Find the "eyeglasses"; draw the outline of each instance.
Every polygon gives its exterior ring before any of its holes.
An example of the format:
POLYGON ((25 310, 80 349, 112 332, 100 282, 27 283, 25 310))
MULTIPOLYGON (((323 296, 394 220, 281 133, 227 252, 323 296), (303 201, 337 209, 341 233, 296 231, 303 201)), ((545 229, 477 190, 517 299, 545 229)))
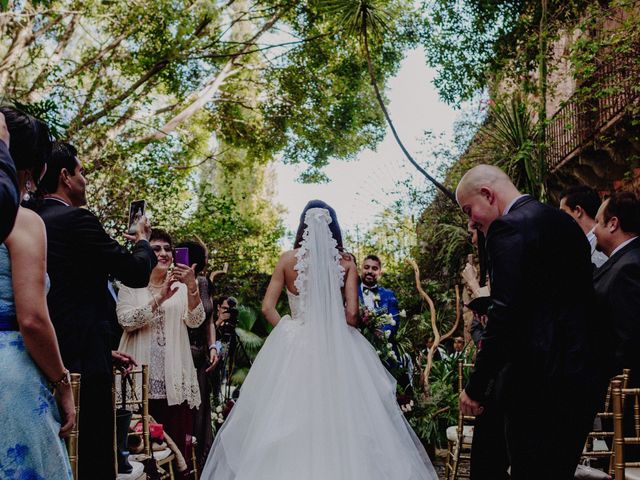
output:
POLYGON ((155 245, 151 247, 152 249, 155 253, 159 253, 163 250, 168 253, 172 253, 172 247, 168 245, 155 245))

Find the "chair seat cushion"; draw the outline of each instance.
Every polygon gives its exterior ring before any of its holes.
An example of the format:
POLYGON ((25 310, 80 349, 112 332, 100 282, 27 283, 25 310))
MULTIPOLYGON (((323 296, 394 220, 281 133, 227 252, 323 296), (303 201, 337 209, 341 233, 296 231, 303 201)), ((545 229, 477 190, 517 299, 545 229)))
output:
POLYGON ((631 467, 629 468, 625 468, 625 479, 628 480, 640 480, 640 468, 637 468, 631 467))
POLYGON ((171 454, 172 456, 172 451, 168 448, 165 449, 157 451, 153 451, 153 455, 156 461, 160 461, 164 460, 170 456, 171 454))
POLYGON ((611 480, 611 477, 606 473, 600 470, 583 465, 578 465, 575 472, 574 478, 577 480, 611 480))
POLYGON ((144 466, 142 463, 135 461, 130 461, 130 463, 133 468, 132 472, 128 474, 117 474, 117 480, 137 480, 143 475, 144 471, 144 466))
MULTIPOLYGON (((473 436, 473 426, 465 425, 463 428, 463 444, 471 444, 473 436)), ((457 429, 458 427, 454 425, 447 428, 446 433, 447 439, 452 442, 457 443, 457 429)))

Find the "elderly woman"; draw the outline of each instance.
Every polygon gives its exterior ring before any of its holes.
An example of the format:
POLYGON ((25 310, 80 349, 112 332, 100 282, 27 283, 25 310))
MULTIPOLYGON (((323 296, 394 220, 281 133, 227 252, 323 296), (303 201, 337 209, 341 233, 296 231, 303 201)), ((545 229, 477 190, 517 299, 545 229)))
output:
POLYGON ((150 374, 149 397, 150 414, 160 423, 186 456, 187 439, 192 433, 194 408, 199 407, 201 400, 196 370, 192 360, 187 327, 196 328, 206 319, 200 297, 193 268, 180 264, 173 265, 173 248, 171 236, 163 230, 153 229, 149 242, 159 261, 151 274, 149 287, 136 289, 122 286, 119 292, 117 308, 118 320, 124 331, 118 350, 131 354, 141 364, 148 364, 150 374))

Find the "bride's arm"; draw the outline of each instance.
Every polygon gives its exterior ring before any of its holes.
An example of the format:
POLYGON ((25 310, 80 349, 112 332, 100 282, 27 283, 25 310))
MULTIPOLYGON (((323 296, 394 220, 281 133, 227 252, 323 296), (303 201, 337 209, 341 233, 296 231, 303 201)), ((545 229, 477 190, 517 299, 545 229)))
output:
POLYGON ((285 254, 283 254, 280 259, 273 273, 262 303, 262 312, 269 323, 275 327, 281 318, 276 309, 276 305, 284 287, 284 264, 285 254))
POLYGON ((357 269, 355 264, 352 259, 348 264, 346 270, 344 290, 345 300, 345 315, 347 323, 351 326, 356 327, 358 324, 359 305, 358 290, 358 280, 357 269))

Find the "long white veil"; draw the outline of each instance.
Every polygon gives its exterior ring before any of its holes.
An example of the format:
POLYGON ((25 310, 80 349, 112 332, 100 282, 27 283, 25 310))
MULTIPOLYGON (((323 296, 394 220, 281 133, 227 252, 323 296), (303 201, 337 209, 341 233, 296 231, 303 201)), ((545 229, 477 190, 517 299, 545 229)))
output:
POLYGON ((295 285, 299 295, 289 294, 293 318, 285 315, 267 339, 243 385, 239 400, 217 437, 201 478, 212 480, 435 480, 437 476, 423 448, 398 407, 395 396, 395 381, 382 365, 372 347, 357 330, 347 325, 342 291, 344 272, 340 264, 341 256, 330 230, 331 217, 325 208, 311 208, 306 212, 303 239, 297 254, 295 285))

